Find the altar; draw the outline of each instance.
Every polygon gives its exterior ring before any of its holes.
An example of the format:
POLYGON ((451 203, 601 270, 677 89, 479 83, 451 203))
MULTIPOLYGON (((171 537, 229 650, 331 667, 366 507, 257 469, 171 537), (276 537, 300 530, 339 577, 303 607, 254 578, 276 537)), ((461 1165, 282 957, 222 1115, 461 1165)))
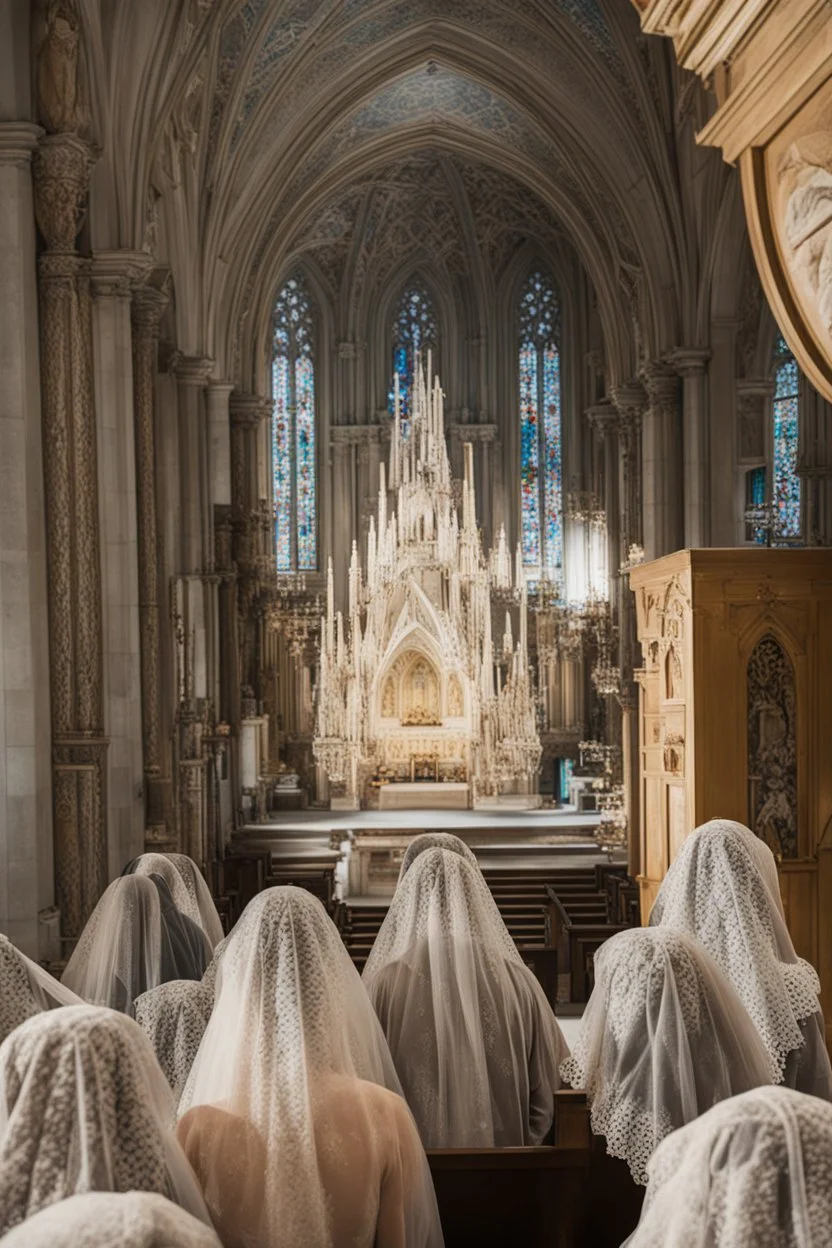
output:
POLYGON ((451 782, 418 781, 412 782, 387 784, 379 788, 378 804, 380 810, 423 810, 427 809, 448 810, 467 810, 470 806, 470 787, 467 783, 451 782))
POLYGON ((519 547, 512 565, 504 529, 493 551, 484 552, 477 523, 472 444, 465 442, 463 481, 453 482, 445 443, 443 397, 437 378, 429 391, 425 375, 417 369, 412 416, 404 428, 397 398, 391 439, 389 474, 381 463, 377 513, 369 518, 365 561, 354 541, 349 569, 347 616, 337 609, 332 561, 327 570, 326 610, 322 625, 314 755, 319 771, 319 791, 328 792, 332 809, 465 810, 481 801, 521 798, 523 807, 536 804, 541 746, 528 639, 528 588, 519 547))

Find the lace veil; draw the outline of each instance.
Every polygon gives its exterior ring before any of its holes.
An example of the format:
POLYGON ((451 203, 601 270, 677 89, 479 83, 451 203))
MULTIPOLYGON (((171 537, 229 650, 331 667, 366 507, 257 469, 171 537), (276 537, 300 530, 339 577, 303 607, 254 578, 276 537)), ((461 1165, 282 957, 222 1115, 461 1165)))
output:
POLYGON ((3 1248, 135 1248, 223 1248, 214 1231, 181 1208, 160 1195, 141 1192, 119 1194, 95 1192, 73 1196, 49 1206, 12 1230, 2 1240, 3 1248))
POLYGON ((407 1109, 381 1028, 338 932, 320 902, 302 889, 283 887, 264 890, 249 904, 228 940, 217 970, 215 1006, 180 1102, 179 1136, 198 1175, 223 1242, 228 1229, 245 1248, 326 1248, 337 1243, 403 1244, 409 1248, 441 1246, 442 1238, 430 1174, 411 1115, 407 1109), (399 1238, 389 1238, 391 1222, 399 1226, 399 1238))
POLYGON ((479 869, 476 856, 466 843, 458 837, 450 833, 440 831, 424 833, 414 838, 408 846, 402 860, 398 882, 400 883, 419 855, 431 848, 445 849, 462 857, 474 867, 479 869))
POLYGON ((166 923, 162 914, 159 893, 153 881, 139 876, 126 876, 113 881, 105 891, 88 921, 63 973, 62 982, 86 1001, 130 1013, 136 997, 167 979, 176 977, 174 957, 166 923), (165 975, 165 968, 173 969, 173 975, 165 975))
POLYGON ((37 1014, 18 1027, 0 1047, 0 1234, 53 1203, 77 1193, 93 1191, 151 1191, 167 1196, 210 1225, 204 1203, 191 1170, 173 1134, 173 1099, 144 1034, 134 1021, 111 1010, 81 1004, 37 1014))
POLYGON ((817 1248, 829 1242, 832 1219, 832 1106, 818 1098, 780 1087, 764 1087, 726 1100, 664 1141, 649 1164, 649 1185, 639 1225, 626 1242, 626 1248, 698 1248, 706 1244, 711 1248, 817 1248))
POLYGON ((569 1052, 542 988, 522 960, 480 872, 457 853, 434 847, 420 854, 399 885, 362 975, 386 1034, 406 1096, 426 1147, 483 1147, 537 1144, 545 1137, 553 1118, 553 1094, 559 1085, 558 1064, 569 1052))
POLYGON ((34 1014, 63 1005, 84 1004, 78 996, 18 950, 5 935, 0 934, 0 1043, 19 1025, 34 1014))
POLYGON ((163 854, 150 852, 140 855, 125 868, 123 874, 158 875, 165 880, 171 892, 175 906, 202 929, 212 949, 223 939, 222 925, 207 883, 195 862, 186 855, 178 853, 163 854))
POLYGON ((175 980, 158 986, 141 995, 134 1003, 134 1017, 150 1040, 160 1065, 173 1091, 177 1102, 181 1095, 213 1009, 215 982, 219 958, 229 938, 225 938, 215 949, 213 957, 201 981, 175 980))
POLYGON ((771 1064, 757 1032, 730 984, 707 953, 687 934, 662 927, 632 929, 609 938, 595 955, 595 985, 582 1020, 580 1032, 571 1057, 560 1066, 564 1081, 587 1092, 593 1133, 605 1136, 608 1153, 626 1160, 637 1183, 647 1183, 647 1162, 661 1140, 723 1099, 771 1081, 771 1064))
POLYGON ((776 1082, 782 1081, 789 1054, 806 1043, 801 1024, 820 1011, 818 976, 810 964, 796 955, 785 921, 773 857, 767 847, 742 824, 715 819, 697 828, 684 842, 660 887, 650 919, 651 926, 668 926, 691 933, 708 951, 732 983, 763 1040, 774 1067, 776 1082))

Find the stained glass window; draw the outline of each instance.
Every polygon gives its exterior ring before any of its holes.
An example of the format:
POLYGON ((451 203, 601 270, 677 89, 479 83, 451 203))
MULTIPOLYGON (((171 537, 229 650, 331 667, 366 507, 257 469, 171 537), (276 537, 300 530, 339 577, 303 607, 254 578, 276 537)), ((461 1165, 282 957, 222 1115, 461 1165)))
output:
POLYGON ((799 435, 799 376, 797 364, 782 336, 778 336, 775 351, 776 364, 773 409, 773 472, 774 538, 798 538, 801 534, 801 483, 797 471, 799 435))
POLYGON ((394 409, 394 388, 396 374, 399 380, 400 408, 403 436, 407 436, 412 405, 413 377, 417 356, 421 355, 423 364, 427 365, 427 351, 433 351, 433 370, 438 370, 438 323, 429 294, 421 284, 411 283, 404 291, 396 308, 393 324, 393 373, 388 399, 389 412, 392 416, 394 409))
MULTIPOLYGON (((758 510, 760 515, 764 514, 767 498, 767 470, 765 466, 758 466, 748 470, 745 475, 745 495, 746 515, 753 517, 758 510)), ((746 541, 751 541, 761 545, 767 545, 767 533, 766 528, 754 524, 752 517, 746 521, 746 541)))
POLYGON ((521 537, 524 564, 560 584, 563 576, 563 481, 560 356, 559 345, 559 305, 553 284, 544 273, 536 269, 528 278, 521 293, 519 308, 519 355, 521 537))
POLYGON ((275 552, 278 571, 311 571, 317 568, 316 457, 314 338, 314 320, 310 295, 301 276, 289 278, 277 296, 273 314, 272 385, 273 397, 273 488, 275 507, 275 552))

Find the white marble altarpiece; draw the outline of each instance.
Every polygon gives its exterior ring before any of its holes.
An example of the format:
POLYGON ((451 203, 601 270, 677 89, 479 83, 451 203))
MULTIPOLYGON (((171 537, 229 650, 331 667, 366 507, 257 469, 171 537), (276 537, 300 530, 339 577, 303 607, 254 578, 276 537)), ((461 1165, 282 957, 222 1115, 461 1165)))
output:
POLYGON ((412 419, 404 421, 397 395, 388 471, 382 466, 377 515, 370 520, 364 564, 354 542, 350 567, 348 619, 335 611, 333 565, 328 570, 327 611, 321 632, 321 657, 314 756, 333 793, 333 805, 354 809, 371 804, 387 805, 385 789, 394 785, 398 803, 406 800, 408 783, 418 787, 419 805, 430 804, 431 785, 435 786, 435 805, 465 804, 523 797, 525 806, 536 792, 541 752, 532 672, 529 665, 527 588, 519 551, 513 567, 503 532, 490 556, 485 556, 477 526, 472 447, 466 443, 464 481, 452 480, 445 438, 443 395, 437 378, 429 390, 426 372, 416 371, 412 419), (506 624, 496 653, 491 619, 498 610, 506 624))

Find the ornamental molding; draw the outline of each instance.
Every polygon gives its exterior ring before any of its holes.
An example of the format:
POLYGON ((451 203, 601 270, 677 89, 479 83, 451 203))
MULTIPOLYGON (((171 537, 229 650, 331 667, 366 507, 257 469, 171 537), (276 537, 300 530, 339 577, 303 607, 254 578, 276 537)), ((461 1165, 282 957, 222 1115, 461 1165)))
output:
POLYGON ((28 167, 31 163, 39 141, 46 135, 44 129, 34 123, 19 121, 0 122, 0 165, 11 165, 17 167, 28 167))
POLYGON ((468 442, 491 443, 497 441, 498 428, 495 423, 475 424, 470 424, 463 422, 458 422, 449 424, 449 431, 452 438, 459 442, 468 442))
POLYGON ((381 439, 381 429, 379 425, 369 423, 369 425, 331 426, 330 431, 330 438, 333 444, 340 447, 347 446, 366 446, 379 443, 381 439))

